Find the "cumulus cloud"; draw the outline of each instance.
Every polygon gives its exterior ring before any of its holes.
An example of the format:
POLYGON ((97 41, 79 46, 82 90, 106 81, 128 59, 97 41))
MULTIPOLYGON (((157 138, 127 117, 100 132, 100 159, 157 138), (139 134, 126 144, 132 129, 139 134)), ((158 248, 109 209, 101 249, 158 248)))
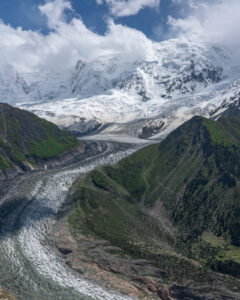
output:
POLYGON ((47 17, 47 19, 48 27, 53 29, 54 28, 55 28, 63 22, 65 21, 64 15, 64 11, 67 10, 73 10, 72 7, 71 3, 68 1, 60 0, 56 0, 52 2, 47 2, 46 4, 38 6, 41 13, 47 17))
POLYGON ((160 0, 96 0, 97 4, 101 4, 106 3, 109 7, 111 14, 115 17, 123 17, 132 15, 136 15, 142 9, 147 7, 154 8, 158 9, 160 4, 160 0))
POLYGON ((49 34, 45 35, 37 31, 25 30, 21 28, 16 29, 0 21, 0 35, 1 39, 0 48, 1 64, 12 66, 18 70, 27 71, 44 70, 55 69, 64 70, 72 68, 76 63, 76 61, 80 59, 88 61, 98 56, 117 53, 125 54, 131 60, 144 59, 151 49, 153 43, 141 32, 122 25, 117 25, 111 20, 108 21, 108 29, 105 35, 99 35, 87 28, 79 17, 74 17, 67 23, 65 14, 66 10, 73 10, 69 1, 59 0, 54 0, 39 7, 40 11, 46 18, 47 24, 51 30, 49 34))
MULTIPOLYGON (((233 48, 240 45, 240 33, 239 29, 240 21, 240 0, 227 0, 198 1, 192 0, 187 2, 191 10, 191 14, 185 18, 175 19, 169 16, 169 25, 171 26, 172 32, 175 36, 181 35, 186 36, 190 39, 199 39, 231 47, 233 48)), ((180 0, 186 4, 186 1, 180 0)))

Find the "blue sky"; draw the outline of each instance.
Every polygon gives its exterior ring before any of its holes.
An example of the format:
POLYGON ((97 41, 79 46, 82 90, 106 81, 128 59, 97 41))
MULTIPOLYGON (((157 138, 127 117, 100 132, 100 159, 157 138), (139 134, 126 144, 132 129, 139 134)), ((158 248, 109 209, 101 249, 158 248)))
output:
MULTIPOLYGON (((123 24, 129 27, 135 28, 145 33, 150 38, 156 40, 161 40, 165 38, 168 32, 167 21, 169 14, 175 18, 184 16, 184 7, 176 4, 174 6, 171 0, 161 0, 159 8, 160 9, 147 7, 140 10, 138 14, 124 17, 115 17, 114 19, 116 24, 123 24)), ((41 15, 38 9, 38 5, 43 5, 46 1, 44 0, 0 0, 0 17, 5 24, 9 24, 15 28, 20 26, 24 29, 40 30, 44 33, 48 33, 48 30, 45 18, 41 15)), ((106 30, 106 20, 109 16, 109 12, 107 4, 97 5, 96 0, 70 0, 71 3, 76 13, 80 15, 85 25, 91 30, 100 34, 104 34, 106 30)))

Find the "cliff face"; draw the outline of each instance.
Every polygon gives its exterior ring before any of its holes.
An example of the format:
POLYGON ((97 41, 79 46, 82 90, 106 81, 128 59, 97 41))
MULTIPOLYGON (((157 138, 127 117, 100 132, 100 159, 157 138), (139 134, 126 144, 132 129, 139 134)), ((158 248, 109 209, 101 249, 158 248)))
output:
POLYGON ((0 103, 0 181, 11 178, 30 170, 45 169, 49 167, 55 166, 74 156, 78 152, 82 150, 82 147, 78 140, 66 132, 61 130, 55 125, 30 113, 13 107, 4 103, 0 103))

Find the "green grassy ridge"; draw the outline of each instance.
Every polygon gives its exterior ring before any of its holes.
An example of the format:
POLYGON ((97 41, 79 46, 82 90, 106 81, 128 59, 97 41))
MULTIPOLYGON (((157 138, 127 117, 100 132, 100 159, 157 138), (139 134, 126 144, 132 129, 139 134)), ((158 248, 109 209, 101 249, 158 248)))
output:
POLYGON ((26 161, 33 163, 39 160, 47 160, 57 156, 66 151, 68 151, 78 146, 79 143, 77 139, 66 132, 61 130, 55 125, 45 120, 40 118, 29 112, 14 108, 6 104, 0 103, 0 151, 1 157, 0 170, 4 170, 14 164, 24 168, 23 162, 26 161))
POLYGON ((238 232, 240 217, 239 211, 240 203, 239 177, 240 163, 240 149, 237 143, 238 137, 230 126, 222 131, 223 124, 232 122, 229 120, 223 120, 216 122, 199 117, 195 117, 177 129, 158 145, 152 145, 124 160, 114 167, 106 167, 104 170, 109 177, 123 186, 130 194, 132 199, 136 201, 142 201, 147 205, 154 205, 159 198, 165 204, 172 222, 190 235, 197 238, 203 231, 208 229, 212 230, 218 235, 223 235, 231 240, 233 244, 238 245, 240 236, 238 232), (213 133, 213 127, 215 136, 227 136, 226 131, 230 131, 227 142, 221 143, 221 139, 212 137, 213 133))
POLYGON ((44 139, 40 142, 31 142, 31 145, 27 154, 27 157, 30 157, 42 159, 46 159, 55 157, 64 152, 70 150, 78 145, 78 144, 75 138, 70 136, 57 137, 57 138, 51 135, 47 135, 47 138, 44 139))
MULTIPOLYGON (((108 166, 91 173, 84 179, 80 183, 75 194, 76 211, 71 218, 71 223, 76 231, 84 229, 86 234, 92 234, 107 240, 123 249, 128 253, 161 262, 159 266, 164 266, 161 258, 166 249, 171 249, 171 257, 186 257, 196 260, 206 267, 210 267, 214 270, 237 276, 236 267, 237 261, 227 255, 225 260, 219 260, 217 248, 203 241, 199 242, 204 231, 212 232, 217 236, 221 236, 231 245, 239 246, 240 240, 240 187, 239 183, 240 157, 240 131, 234 127, 240 123, 237 117, 233 118, 222 118, 216 122, 202 117, 195 117, 178 128, 160 143, 149 146, 124 159, 114 166, 108 166), (148 216, 151 225, 146 225, 145 216, 147 210, 155 207, 160 200, 168 214, 169 219, 175 227, 175 231, 171 232, 161 225, 161 214, 158 221, 148 216), (135 216, 135 212, 140 212, 140 219, 135 216), (82 192, 87 190, 88 197, 82 192), (155 221, 159 229, 154 228, 155 221), (129 214, 129 204, 131 209, 129 214), (133 232, 129 228, 134 228, 133 232)), ((173 266, 169 257, 168 268, 176 272, 176 267, 173 266)), ((199 274, 195 267, 192 274, 199 274)), ((177 276, 184 270, 177 271, 177 276)))

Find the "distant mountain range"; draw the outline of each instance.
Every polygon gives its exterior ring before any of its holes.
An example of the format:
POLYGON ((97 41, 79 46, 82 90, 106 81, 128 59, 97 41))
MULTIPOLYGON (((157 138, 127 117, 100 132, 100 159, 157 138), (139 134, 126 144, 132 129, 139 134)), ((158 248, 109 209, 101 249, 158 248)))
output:
POLYGON ((206 116, 211 115, 221 107, 232 102, 239 90, 239 81, 240 69, 229 51, 216 45, 200 44, 182 39, 177 39, 153 44, 143 61, 137 57, 133 60, 119 53, 97 57, 91 61, 77 61, 74 69, 70 68, 61 72, 50 70, 48 72, 38 71, 34 73, 19 72, 7 66, 0 70, 0 96, 3 101, 14 104, 31 111, 79 135, 96 132, 121 134, 148 138, 160 133, 162 136, 196 114, 206 116))

